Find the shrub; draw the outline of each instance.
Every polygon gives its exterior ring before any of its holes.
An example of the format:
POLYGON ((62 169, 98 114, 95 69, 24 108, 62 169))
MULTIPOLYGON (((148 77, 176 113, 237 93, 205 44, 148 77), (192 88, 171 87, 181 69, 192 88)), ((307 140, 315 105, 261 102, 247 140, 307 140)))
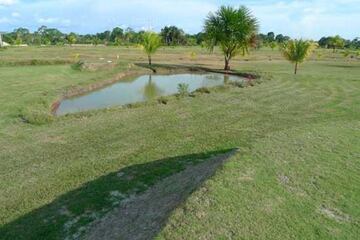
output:
POLYGON ((190 59, 192 60, 196 60, 197 56, 198 55, 194 52, 191 52, 190 55, 190 59))
POLYGON ((144 102, 136 102, 134 103, 130 103, 123 106, 126 108, 132 109, 134 108, 138 108, 147 104, 144 102))
POLYGON ((162 96, 158 98, 158 103, 160 104, 164 104, 165 106, 168 102, 170 100, 166 97, 162 96))
POLYGON ((198 89, 194 92, 199 93, 206 94, 210 94, 210 90, 208 88, 204 87, 198 89))
POLYGON ((183 97, 188 96, 189 96, 189 85, 185 83, 181 83, 179 84, 178 85, 178 92, 179 96, 183 97))
POLYGON ((345 58, 346 58, 352 53, 348 50, 347 50, 343 52, 342 53, 345 58))
POLYGON ((273 75, 269 73, 265 72, 266 73, 262 73, 257 75, 259 80, 260 77, 262 80, 272 80, 273 79, 273 75))
POLYGON ((246 87, 245 81, 241 80, 242 81, 233 81, 228 84, 232 84, 230 85, 237 87, 242 88, 246 87))
POLYGON ((252 87, 255 86, 256 82, 255 80, 250 79, 248 80, 247 81, 247 85, 252 87))
POLYGON ((34 66, 39 65, 41 65, 41 61, 37 59, 31 59, 30 61, 30 65, 34 66))
POLYGON ((71 67, 73 70, 80 71, 84 69, 84 64, 85 64, 84 62, 80 60, 80 61, 77 62, 71 65, 71 67))
POLYGON ((253 81, 255 84, 259 84, 263 83, 264 79, 262 78, 256 78, 258 79, 254 79, 253 81))
POLYGON ((28 109, 30 108, 22 110, 19 116, 22 120, 23 121, 27 123, 37 125, 41 125, 49 123, 53 121, 54 120, 54 116, 51 113, 44 109, 28 109))

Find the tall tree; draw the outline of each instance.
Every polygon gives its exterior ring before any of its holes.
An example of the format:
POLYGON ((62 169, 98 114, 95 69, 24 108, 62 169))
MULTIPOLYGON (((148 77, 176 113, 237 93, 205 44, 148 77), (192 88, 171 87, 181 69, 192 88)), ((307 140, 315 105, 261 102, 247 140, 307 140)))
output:
POLYGON ((312 48, 312 44, 308 41, 306 41, 299 39, 301 40, 291 40, 283 45, 281 49, 282 52, 285 58, 296 65, 295 66, 294 74, 297 74, 298 69, 298 65, 303 62, 304 62, 311 52, 312 48))
POLYGON ((324 48, 328 48, 329 46, 330 38, 332 37, 322 37, 318 42, 319 46, 324 48))
POLYGON ((333 47, 333 51, 335 54, 336 49, 339 49, 344 48, 345 44, 345 40, 338 35, 337 35, 333 37, 330 37, 329 41, 329 45, 332 49, 333 47))
POLYGON ((143 36, 143 40, 141 45, 148 57, 148 61, 150 66, 152 65, 152 55, 157 51, 161 44, 161 39, 158 34, 157 34, 153 32, 146 32, 143 36))
POLYGON ((165 26, 161 31, 160 35, 162 38, 163 42, 169 46, 170 45, 177 45, 184 44, 186 43, 186 39, 184 31, 182 29, 178 28, 175 26, 165 26))
POLYGON ((97 38, 101 40, 106 43, 110 41, 111 36, 111 32, 109 31, 104 31, 106 32, 99 33, 97 34, 97 38))
POLYGON ((273 32, 269 32, 267 35, 267 41, 268 43, 276 41, 275 40, 275 33, 273 32))
POLYGON ((210 12, 205 22, 204 31, 206 35, 206 42, 211 52, 217 44, 219 45, 225 59, 225 70, 230 70, 230 60, 237 55, 241 54, 244 55, 248 52, 248 49, 251 45, 254 34, 256 34, 258 29, 258 23, 257 18, 253 17, 249 9, 243 6, 237 9, 229 6, 222 6, 215 14, 210 12))
POLYGON ((279 43, 282 43, 286 42, 290 40, 290 37, 286 36, 283 35, 283 34, 279 34, 275 37, 275 41, 279 43))
POLYGON ((125 30, 124 39, 127 43, 130 43, 134 41, 134 37, 136 34, 136 33, 132 28, 128 28, 125 30))
POLYGON ((112 42, 116 42, 118 38, 119 39, 122 39, 124 35, 124 33, 123 29, 119 27, 115 27, 112 31, 110 37, 110 41, 112 42))
POLYGON ((355 38, 355 39, 351 41, 350 47, 352 48, 359 49, 360 47, 360 38, 355 38))

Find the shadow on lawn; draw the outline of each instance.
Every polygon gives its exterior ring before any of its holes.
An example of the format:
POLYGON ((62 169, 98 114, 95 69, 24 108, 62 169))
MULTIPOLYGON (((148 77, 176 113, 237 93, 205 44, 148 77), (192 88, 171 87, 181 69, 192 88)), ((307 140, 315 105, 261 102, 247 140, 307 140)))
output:
POLYGON ((171 212, 182 202, 221 166, 223 162, 235 153, 236 149, 218 151, 173 157, 128 167, 121 170, 85 184, 80 188, 63 195, 44 207, 35 210, 12 222, 0 227, 0 239, 76 239, 85 235, 87 239, 151 239, 161 230, 171 212))

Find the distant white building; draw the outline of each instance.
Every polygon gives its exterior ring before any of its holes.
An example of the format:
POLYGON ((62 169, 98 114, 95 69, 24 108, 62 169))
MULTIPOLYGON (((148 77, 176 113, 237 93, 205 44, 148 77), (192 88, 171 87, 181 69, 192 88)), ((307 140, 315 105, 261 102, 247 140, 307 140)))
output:
POLYGON ((0 32, 0 47, 5 47, 11 45, 5 42, 3 42, 2 37, 2 36, 4 33, 5 32, 0 32))
POLYGON ((0 32, 0 47, 3 47, 2 34, 2 32, 0 32))

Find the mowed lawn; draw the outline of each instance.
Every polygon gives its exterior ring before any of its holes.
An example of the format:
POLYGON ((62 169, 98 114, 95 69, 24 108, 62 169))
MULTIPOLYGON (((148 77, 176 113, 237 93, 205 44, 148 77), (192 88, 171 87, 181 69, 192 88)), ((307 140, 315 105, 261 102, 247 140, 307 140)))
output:
MULTIPOLYGON (((24 109, 50 110, 50 105, 68 89, 110 79, 119 72, 138 69, 132 63, 146 61, 140 50, 134 48, 76 47, 70 48, 11 48, 0 52, 0 85, 0 239, 71 239, 81 237, 89 223, 115 208, 124 198, 144 191, 162 179, 184 169, 189 162, 205 161, 208 156, 235 148, 240 150, 217 173, 175 210, 159 235, 157 239, 358 239, 360 233, 360 59, 346 59, 339 53, 333 54, 329 51, 319 51, 299 69, 299 75, 294 76, 292 66, 282 59, 278 51, 261 50, 234 61, 231 67, 241 72, 260 72, 273 77, 253 87, 245 88, 227 87, 191 98, 170 98, 168 105, 150 104, 132 108, 115 108, 55 118, 53 122, 37 125, 22 122, 19 116, 24 109), (100 63, 109 59, 120 63, 110 69, 81 72, 71 69, 70 65, 10 66, 20 58, 32 60, 55 56, 61 59, 70 60, 77 54, 86 61, 100 63), (120 171, 130 171, 133 177, 122 181, 115 174, 120 171)), ((211 56, 202 48, 163 48, 153 60, 158 63, 183 64, 222 68, 222 57, 217 53, 211 56)))

